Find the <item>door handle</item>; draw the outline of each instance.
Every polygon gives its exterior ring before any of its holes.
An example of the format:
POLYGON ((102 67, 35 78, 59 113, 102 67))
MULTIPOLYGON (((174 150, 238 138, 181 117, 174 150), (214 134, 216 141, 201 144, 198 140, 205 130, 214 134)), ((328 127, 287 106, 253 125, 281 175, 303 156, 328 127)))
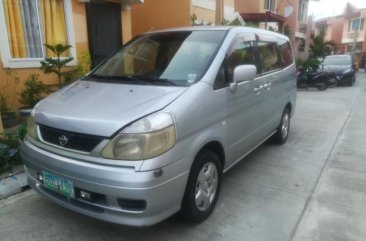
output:
POLYGON ((269 88, 266 90, 270 90, 270 88, 272 84, 271 83, 267 83, 263 85, 263 88, 269 88))
POLYGON ((261 85, 254 88, 255 93, 256 92, 260 92, 258 91, 262 90, 263 86, 261 85))

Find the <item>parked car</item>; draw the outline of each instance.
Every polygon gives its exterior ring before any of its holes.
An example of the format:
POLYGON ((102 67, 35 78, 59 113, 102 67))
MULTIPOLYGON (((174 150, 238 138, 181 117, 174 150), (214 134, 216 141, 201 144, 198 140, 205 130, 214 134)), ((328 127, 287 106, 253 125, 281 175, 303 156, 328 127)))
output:
POLYGON ((43 196, 56 203, 78 212, 107 221, 134 226, 152 225, 179 211, 188 219, 195 222, 203 221, 210 215, 219 196, 222 174, 266 140, 270 138, 281 145, 286 141, 289 133, 290 119, 295 110, 296 86, 296 71, 289 39, 277 33, 245 27, 191 27, 146 33, 135 38, 85 77, 43 100, 34 108, 28 123, 28 134, 21 148, 21 156, 25 164, 30 186, 43 196))
POLYGON ((340 85, 344 84, 350 86, 351 86, 355 83, 356 79, 356 75, 355 66, 353 63, 352 58, 350 55, 332 55, 325 57, 325 58, 322 65, 322 69, 330 73, 330 77, 336 78, 338 85, 340 85))

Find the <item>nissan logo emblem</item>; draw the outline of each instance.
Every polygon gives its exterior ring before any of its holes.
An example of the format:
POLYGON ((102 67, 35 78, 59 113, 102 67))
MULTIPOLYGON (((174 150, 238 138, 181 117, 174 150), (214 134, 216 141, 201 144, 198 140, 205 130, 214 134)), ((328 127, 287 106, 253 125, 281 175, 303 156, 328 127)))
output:
POLYGON ((63 135, 61 135, 58 139, 59 143, 61 146, 65 146, 68 142, 69 140, 67 136, 63 135))

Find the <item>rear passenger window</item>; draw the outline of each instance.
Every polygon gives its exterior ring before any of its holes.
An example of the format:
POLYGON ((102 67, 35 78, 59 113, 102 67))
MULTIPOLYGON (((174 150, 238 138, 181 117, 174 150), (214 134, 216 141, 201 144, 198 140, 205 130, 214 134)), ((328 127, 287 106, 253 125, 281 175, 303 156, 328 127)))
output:
POLYGON ((262 73, 264 73, 272 71, 281 68, 281 62, 278 57, 277 47, 277 43, 265 42, 258 42, 258 46, 259 60, 262 70, 262 73))
POLYGON ((280 58, 282 65, 283 68, 290 66, 294 62, 293 57, 292 51, 291 50, 290 43, 287 41, 281 40, 280 42, 279 40, 278 46, 279 50, 280 58))
POLYGON ((232 80, 233 74, 233 72, 236 66, 243 65, 254 65, 256 64, 255 57, 255 53, 254 46, 253 42, 238 42, 234 47, 233 49, 227 58, 227 64, 228 76, 230 80, 232 80))

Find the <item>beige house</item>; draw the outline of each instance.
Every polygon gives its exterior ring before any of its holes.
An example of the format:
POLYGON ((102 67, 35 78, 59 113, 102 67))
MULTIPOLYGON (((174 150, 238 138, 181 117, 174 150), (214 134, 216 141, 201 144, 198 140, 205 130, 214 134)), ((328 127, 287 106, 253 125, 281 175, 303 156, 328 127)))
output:
POLYGON ((308 8, 309 0, 260 0, 256 1, 248 0, 237 0, 235 3, 235 10, 239 12, 242 17, 245 21, 258 26, 262 28, 277 31, 284 33, 290 34, 290 38, 294 49, 295 58, 308 58, 308 47, 310 42, 311 26, 311 22, 308 18, 308 8))
POLYGON ((357 55, 359 55, 366 52, 366 9, 359 9, 352 5, 353 4, 348 3, 345 8, 342 14, 337 16, 322 19, 315 21, 315 34, 323 33, 325 36, 325 40, 329 41, 331 40, 336 43, 336 48, 332 51, 335 53, 354 53, 357 55))

